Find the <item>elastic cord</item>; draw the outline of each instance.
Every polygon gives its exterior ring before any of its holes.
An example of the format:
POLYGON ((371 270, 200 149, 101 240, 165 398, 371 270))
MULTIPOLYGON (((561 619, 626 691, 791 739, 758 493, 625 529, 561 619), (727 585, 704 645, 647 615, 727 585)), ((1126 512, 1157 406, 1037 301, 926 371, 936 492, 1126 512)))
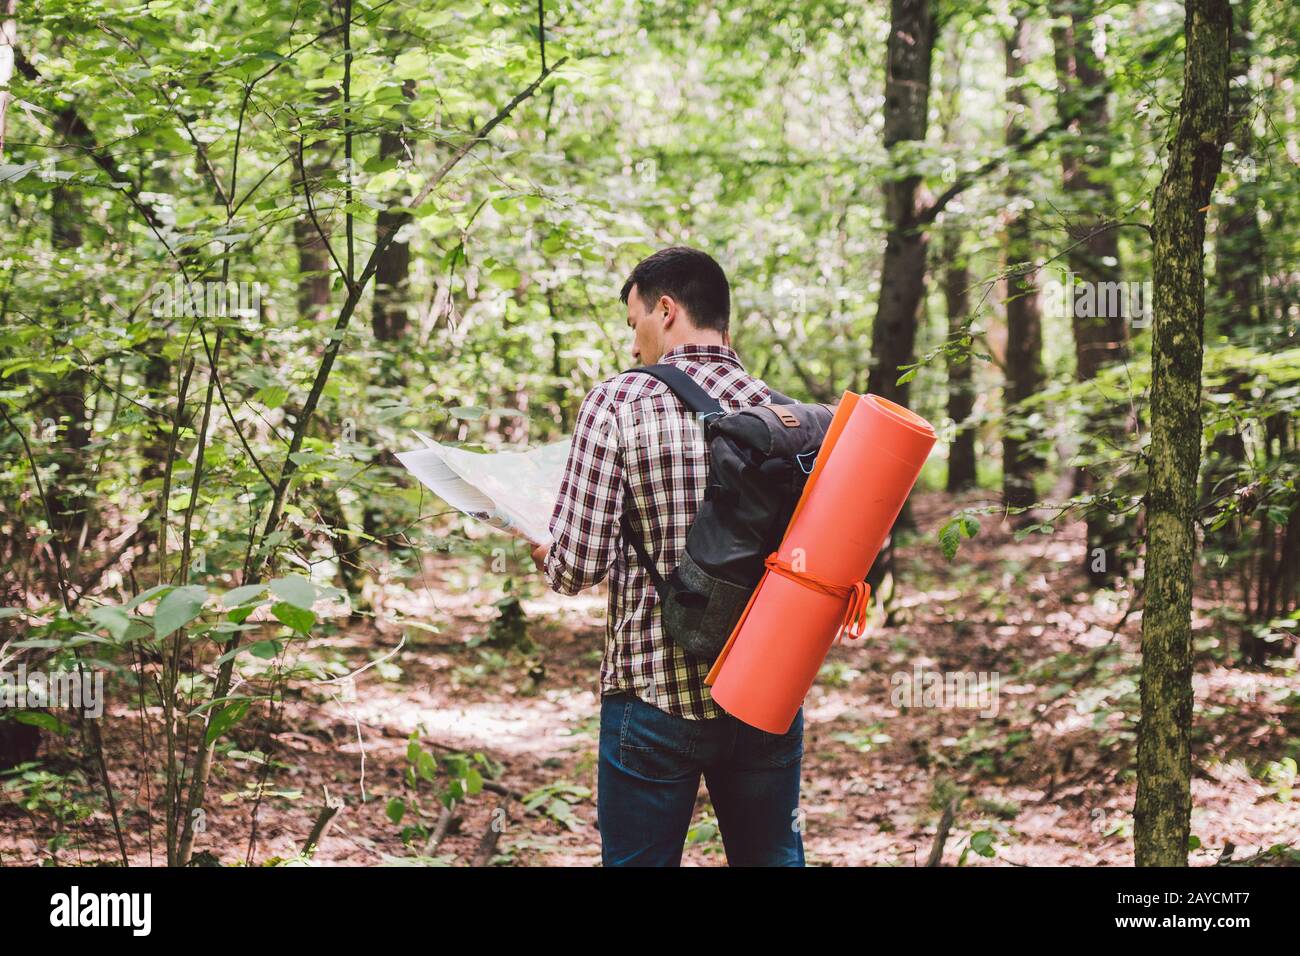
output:
POLYGON ((781 560, 777 552, 772 552, 765 561, 766 568, 812 590, 849 601, 840 628, 854 639, 862 637, 867 621, 867 610, 871 587, 863 580, 850 585, 839 585, 806 571, 797 571, 788 563, 781 560))

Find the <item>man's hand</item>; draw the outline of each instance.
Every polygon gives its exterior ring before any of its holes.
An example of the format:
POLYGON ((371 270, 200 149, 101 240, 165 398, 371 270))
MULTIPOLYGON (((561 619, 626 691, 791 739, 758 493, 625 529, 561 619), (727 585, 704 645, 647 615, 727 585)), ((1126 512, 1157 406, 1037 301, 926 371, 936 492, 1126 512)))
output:
POLYGON ((546 559, 550 548, 550 544, 540 544, 534 546, 531 555, 533 561, 538 571, 543 572, 546 559))

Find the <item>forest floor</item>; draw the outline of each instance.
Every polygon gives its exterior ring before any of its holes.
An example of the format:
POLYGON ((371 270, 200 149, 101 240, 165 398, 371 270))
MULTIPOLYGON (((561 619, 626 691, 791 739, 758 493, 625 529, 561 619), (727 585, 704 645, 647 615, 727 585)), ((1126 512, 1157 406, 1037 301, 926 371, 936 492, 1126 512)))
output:
MULTIPOLYGON (((805 849, 809 865, 924 865, 935 844, 943 808, 955 794, 961 797, 941 854, 945 865, 1131 865, 1139 614, 1124 591, 1092 591, 1079 568, 1085 541, 1080 523, 1018 541, 995 517, 947 563, 934 530, 962 503, 946 495, 919 492, 913 499, 919 533, 900 542, 897 558, 898 604, 894 626, 833 650, 806 702, 802 800, 806 815, 805 849), (897 686, 912 681, 915 669, 995 676, 997 693, 966 706, 895 706, 897 686)), ((250 721, 232 733, 235 750, 217 763, 198 848, 223 864, 263 864, 296 857, 327 798, 344 803, 313 859, 322 865, 463 864, 489 858, 498 865, 599 865, 595 807, 599 661, 603 637, 604 588, 567 598, 537 588, 523 604, 536 650, 501 652, 483 643, 500 593, 478 588, 461 560, 434 556, 414 578, 375 587, 375 619, 309 645, 304 654, 366 670, 348 684, 311 684, 286 698, 270 750, 272 762, 257 800, 266 736, 250 721), (424 847, 441 811, 430 782, 409 785, 410 736, 436 757, 482 754, 495 777, 489 788, 458 804, 447 833, 430 858, 424 847), (393 799, 409 807, 399 823, 388 815, 393 799), (256 805, 256 841, 248 852, 256 805)), ((1198 600, 1194 623, 1197 652, 1193 800, 1194 865, 1214 864, 1230 843, 1236 861, 1281 844, 1300 850, 1300 792, 1291 793, 1300 742, 1300 703, 1294 658, 1267 670, 1238 667, 1208 604, 1198 600)), ((160 846, 148 846, 144 810, 158 768, 140 757, 139 725, 126 707, 105 725, 109 762, 123 805, 131 863, 159 862, 160 846)), ((0 864, 47 860, 48 825, 8 804, 0 810, 0 864)), ((110 862, 118 854, 108 815, 101 810, 70 828, 60 863, 110 862)), ((726 860, 703 786, 683 863, 721 866, 726 860)))

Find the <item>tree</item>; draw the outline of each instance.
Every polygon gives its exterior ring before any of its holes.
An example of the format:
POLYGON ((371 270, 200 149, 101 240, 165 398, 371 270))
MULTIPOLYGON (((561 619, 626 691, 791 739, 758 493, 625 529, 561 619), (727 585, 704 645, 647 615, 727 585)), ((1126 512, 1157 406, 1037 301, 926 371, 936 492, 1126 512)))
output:
POLYGON ((1186 3, 1183 90, 1175 127, 1168 143, 1169 159, 1153 203, 1154 319, 1145 586, 1146 602, 1142 625, 1141 715, 1137 750, 1137 792, 1134 813, 1136 863, 1141 866, 1186 865, 1190 831, 1190 733, 1193 715, 1191 623, 1195 515, 1201 436, 1201 380, 1204 321, 1203 245, 1210 197, 1219 172, 1227 133, 1230 9, 1227 0, 1190 0, 1186 3))
POLYGON ((926 266, 927 238, 921 218, 922 176, 913 169, 914 156, 908 149, 925 140, 927 134, 932 54, 936 27, 932 0, 892 0, 885 85, 883 144, 900 171, 887 176, 884 186, 887 229, 877 309, 873 326, 872 361, 867 390, 905 406, 909 400, 909 383, 898 384, 901 368, 913 363, 919 311, 923 294, 926 266))
MULTIPOLYGON (((1054 3, 1053 49, 1057 81, 1057 109, 1068 135, 1061 140, 1060 154, 1063 187, 1067 196, 1065 261, 1068 267, 1067 283, 1086 282, 1094 289, 1119 288, 1122 270, 1111 161, 1113 134, 1108 103, 1109 85, 1102 56, 1097 52, 1094 0, 1054 3)), ((1071 308, 1077 382, 1091 382, 1104 366, 1127 358, 1127 319, 1121 308, 1101 304, 1101 296, 1094 296, 1090 308, 1071 308)), ((1096 502, 1085 510, 1087 541, 1082 568, 1094 584, 1103 584, 1124 573, 1124 551, 1134 531, 1126 520, 1096 502)), ((1123 403, 1101 402, 1087 425, 1111 446, 1122 442, 1127 420, 1123 403)), ((1096 494, 1106 478, 1086 465, 1075 472, 1075 494, 1096 494)))
MULTIPOLYGON (((1008 177, 1008 218, 1006 226, 1006 255, 1007 285, 1006 308, 1007 335, 1004 404, 1006 416, 1003 434, 1003 494, 1006 507, 1024 509, 1035 503, 1034 477, 1042 470, 1044 462, 1034 448, 1039 436, 1032 416, 1024 413, 1020 404, 1038 394, 1044 384, 1041 313, 1035 276, 1034 246, 1021 171, 1013 168, 1008 177)), ((1005 141, 1010 149, 1019 148, 1026 138, 1024 123, 1027 106, 1023 83, 1027 21, 1021 10, 1005 43, 1008 117, 1005 141)), ((1014 520, 1022 523, 1029 517, 1022 514, 1014 520)))
MULTIPOLYGON (((975 487, 977 476, 974 427, 968 422, 974 407, 973 363, 969 351, 958 347, 947 354, 948 389, 947 415, 958 428, 949 447, 946 489, 953 493, 975 487)), ((958 340, 967 334, 970 311, 969 293, 970 273, 967 260, 961 246, 961 233, 954 226, 944 231, 942 250, 943 288, 946 306, 950 341, 958 340)))
MULTIPOLYGON (((948 325, 948 340, 945 355, 947 378, 947 416, 956 428, 947 455, 946 491, 954 493, 975 487, 977 483, 975 428, 969 421, 974 409, 975 395, 970 327, 972 319, 970 299, 971 277, 969 259, 963 246, 963 222, 955 217, 945 217, 939 267, 948 325)), ((961 72, 964 49, 959 31, 953 30, 952 42, 947 43, 943 63, 939 110, 945 147, 961 151, 961 72)))

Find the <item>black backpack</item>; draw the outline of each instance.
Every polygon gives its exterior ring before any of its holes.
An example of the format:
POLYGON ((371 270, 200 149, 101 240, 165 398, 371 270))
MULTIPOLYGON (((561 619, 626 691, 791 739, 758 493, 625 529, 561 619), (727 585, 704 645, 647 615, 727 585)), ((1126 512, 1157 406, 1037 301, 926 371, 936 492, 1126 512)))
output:
POLYGON ((711 460, 703 500, 688 532, 682 560, 665 579, 660 573, 624 511, 621 521, 622 536, 631 546, 657 589, 665 634, 686 651, 712 664, 720 653, 763 575, 766 557, 777 550, 813 466, 833 416, 831 405, 799 403, 772 390, 772 404, 752 406, 729 413, 682 369, 667 363, 628 369, 650 375, 664 383, 703 422, 711 460))

